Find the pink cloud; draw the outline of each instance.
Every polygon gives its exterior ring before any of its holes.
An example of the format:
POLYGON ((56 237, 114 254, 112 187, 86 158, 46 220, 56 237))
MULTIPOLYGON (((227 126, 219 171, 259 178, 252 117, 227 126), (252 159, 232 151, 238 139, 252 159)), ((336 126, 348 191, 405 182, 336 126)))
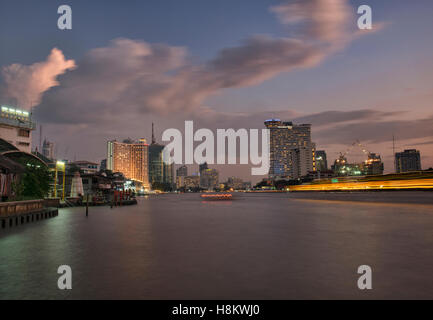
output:
POLYGON ((27 66, 20 64, 13 64, 2 68, 1 73, 4 83, 2 90, 2 96, 9 98, 16 99, 19 106, 28 109, 33 106, 39 104, 42 94, 50 88, 54 86, 58 85, 57 77, 68 70, 72 70, 75 66, 74 60, 66 60, 61 50, 54 48, 51 52, 46 61, 40 62, 27 66))

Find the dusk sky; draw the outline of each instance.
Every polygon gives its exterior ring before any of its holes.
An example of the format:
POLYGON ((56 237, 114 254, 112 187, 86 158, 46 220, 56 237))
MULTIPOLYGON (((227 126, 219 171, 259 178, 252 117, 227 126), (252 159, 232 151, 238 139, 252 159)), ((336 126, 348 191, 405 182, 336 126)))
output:
MULTIPOLYGON (((35 120, 43 126, 43 136, 56 143, 58 158, 99 161, 106 157, 106 141, 113 139, 146 137, 150 142, 151 122, 155 123, 158 141, 165 128, 183 128, 185 120, 194 120, 195 128, 263 128, 263 120, 273 117, 298 123, 311 123, 313 139, 318 148, 328 151, 328 165, 357 139, 370 151, 380 153, 385 163, 385 172, 393 172, 392 135, 396 140, 396 151, 415 147, 421 152, 423 170, 433 166, 433 18, 433 2, 429 0, 358 1, 334 0, 281 1, 273 0, 239 0, 77 1, 42 1, 0 0, 0 104, 12 103, 28 109, 32 107, 35 120), (371 5, 373 12, 373 30, 358 30, 356 10, 361 3, 371 5), (62 3, 72 6, 73 29, 61 31, 57 27, 57 9, 62 3)), ((248 180, 249 166, 222 169, 222 177, 236 174, 248 180)), ((361 151, 355 150, 348 160, 362 160, 361 151)), ((37 130, 34 134, 34 145, 39 144, 39 134, 37 130)))

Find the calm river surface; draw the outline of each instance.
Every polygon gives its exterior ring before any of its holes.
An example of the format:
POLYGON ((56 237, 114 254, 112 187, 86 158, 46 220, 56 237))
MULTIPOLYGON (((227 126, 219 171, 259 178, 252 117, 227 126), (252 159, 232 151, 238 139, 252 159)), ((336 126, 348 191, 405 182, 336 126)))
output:
POLYGON ((107 207, 90 207, 90 217, 85 217, 85 208, 61 209, 57 217, 7 230, 0 230, 0 299, 7 299, 222 299, 324 299, 347 298, 351 299, 380 298, 433 298, 433 193, 429 192, 392 193, 316 194, 236 194, 237 200, 222 202, 202 202, 197 194, 163 195, 140 198, 138 205, 111 209, 107 207), (68 264, 72 269, 73 290, 65 291, 57 290, 57 267, 68 264), (370 265, 373 271, 373 289, 361 291, 357 286, 359 265, 370 265))

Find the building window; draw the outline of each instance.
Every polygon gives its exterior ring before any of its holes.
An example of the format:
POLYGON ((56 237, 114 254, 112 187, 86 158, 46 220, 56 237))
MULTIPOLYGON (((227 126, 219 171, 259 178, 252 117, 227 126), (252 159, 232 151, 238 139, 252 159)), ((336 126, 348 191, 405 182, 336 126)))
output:
POLYGON ((30 130, 23 129, 19 129, 18 132, 18 136, 23 137, 30 137, 30 130))
POLYGON ((18 145, 23 146, 30 146, 30 143, 24 142, 18 142, 18 145))

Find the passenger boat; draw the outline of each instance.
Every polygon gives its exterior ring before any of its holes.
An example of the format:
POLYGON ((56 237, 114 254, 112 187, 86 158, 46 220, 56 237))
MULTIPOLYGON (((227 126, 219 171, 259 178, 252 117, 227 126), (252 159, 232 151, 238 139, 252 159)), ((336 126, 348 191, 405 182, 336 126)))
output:
POLYGON ((233 199, 233 195, 230 193, 219 193, 215 194, 202 194, 201 197, 202 199, 207 201, 222 200, 231 200, 233 199))

